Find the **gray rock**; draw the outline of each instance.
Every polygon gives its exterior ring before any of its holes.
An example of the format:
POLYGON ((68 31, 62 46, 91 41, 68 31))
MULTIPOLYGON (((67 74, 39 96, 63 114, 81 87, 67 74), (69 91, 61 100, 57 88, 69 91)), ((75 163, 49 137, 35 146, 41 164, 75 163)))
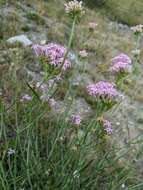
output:
MULTIPOLYGON (((83 119, 87 119, 92 115, 93 111, 91 108, 83 98, 79 98, 75 99, 72 103, 73 104, 67 103, 66 103, 63 101, 57 101, 56 105, 55 106, 52 111, 54 115, 65 113, 65 110, 69 111, 67 115, 67 119, 69 120, 72 114, 76 114, 78 113, 82 118, 83 119)), ((68 101, 71 102, 71 101, 70 97, 68 101)))
POLYGON ((91 83, 93 83, 93 82, 89 74, 85 73, 79 74, 78 72, 74 72, 73 76, 69 79, 69 80, 73 86, 83 86, 84 85, 85 86, 91 83))
POLYGON ((21 68, 19 68, 16 72, 17 77, 19 80, 23 80, 27 79, 28 76, 27 69, 23 67, 21 68))
MULTIPOLYGON (((41 45, 43 41, 47 42, 48 38, 47 37, 47 31, 45 30, 41 31, 42 32, 38 31, 38 32, 31 31, 33 32, 28 32, 27 34, 30 39, 35 43, 40 43, 41 45)), ((36 29, 34 30, 36 31, 36 29)))
POLYGON ((30 41, 26 35, 20 35, 12 37, 7 40, 8 43, 14 43, 19 42, 24 46, 29 46, 33 44, 33 42, 31 40, 30 41))

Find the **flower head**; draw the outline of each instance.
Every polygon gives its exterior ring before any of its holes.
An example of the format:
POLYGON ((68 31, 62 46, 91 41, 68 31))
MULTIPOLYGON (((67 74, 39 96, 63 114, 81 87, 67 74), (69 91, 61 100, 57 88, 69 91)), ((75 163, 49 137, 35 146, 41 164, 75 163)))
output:
POLYGON ((112 126, 110 122, 107 120, 103 120, 103 125, 105 132, 106 130, 107 135, 111 135, 113 132, 112 126))
POLYGON ((65 10, 67 14, 73 18, 76 16, 80 18, 81 16, 85 14, 85 12, 83 6, 82 7, 83 2, 81 1, 80 1, 75 0, 71 1, 67 3, 65 3, 65 10))
POLYGON ((128 56, 129 55, 127 55, 123 53, 119 54, 119 55, 114 57, 112 60, 112 64, 114 64, 118 62, 125 62, 131 64, 132 61, 131 60, 128 56))
POLYGON ((112 65, 110 69, 112 73, 113 72, 114 74, 121 73, 130 73, 132 68, 131 64, 124 62, 119 62, 115 63, 114 65, 112 65))
POLYGON ((143 25, 139 24, 141 25, 138 25, 131 27, 131 29, 134 33, 136 35, 140 35, 143 31, 143 25))
POLYGON ((7 152, 7 155, 10 156, 14 154, 15 154, 15 150, 11 148, 9 148, 7 152))
POLYGON ((80 126, 81 120, 81 116, 78 114, 74 114, 76 115, 72 115, 71 122, 73 124, 78 126, 79 124, 80 126))
POLYGON ((125 54, 122 53, 112 59, 112 64, 110 68, 111 72, 113 72, 115 74, 124 73, 124 74, 132 72, 131 71, 132 67, 131 63, 131 59, 125 54))
POLYGON ((67 59, 64 61, 64 57, 66 53, 67 49, 64 47, 58 44, 54 43, 48 43, 50 44, 42 45, 37 45, 37 44, 32 46, 32 48, 34 52, 37 57, 41 57, 45 58, 45 60, 46 64, 47 64, 53 67, 54 68, 58 68, 58 69, 62 66, 63 60, 64 62, 64 64, 62 68, 63 71, 67 70, 71 65, 70 61, 67 59))
POLYGON ((20 101, 23 102, 31 101, 32 99, 32 97, 27 94, 23 95, 20 101))
POLYGON ((50 98, 52 99, 49 99, 48 104, 50 108, 54 107, 56 103, 56 102, 54 98, 50 98))
POLYGON ((117 97, 118 98, 121 96, 119 92, 116 90, 115 85, 115 84, 108 82, 104 81, 101 81, 97 82, 98 83, 88 85, 87 88, 88 94, 96 99, 96 101, 102 101, 111 102, 115 102, 117 101, 117 97))
POLYGON ((42 101, 43 102, 47 103, 49 106, 51 108, 55 106, 56 102, 54 98, 50 98, 49 96, 45 94, 46 95, 42 95, 40 98, 42 101))
POLYGON ((95 30, 95 28, 99 25, 95 22, 90 22, 89 25, 89 30, 91 30, 91 31, 95 30))
POLYGON ((88 54, 86 50, 83 50, 79 51, 79 55, 81 58, 85 58, 89 55, 88 54))

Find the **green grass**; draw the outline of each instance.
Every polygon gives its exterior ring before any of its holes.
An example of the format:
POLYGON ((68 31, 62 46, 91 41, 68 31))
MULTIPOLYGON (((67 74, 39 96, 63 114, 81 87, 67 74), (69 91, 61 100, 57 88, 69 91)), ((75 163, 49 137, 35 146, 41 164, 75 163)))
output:
POLYGON ((107 8, 106 10, 111 14, 111 18, 113 15, 113 18, 119 22, 129 25, 131 25, 142 24, 143 16, 143 1, 141 0, 136 1, 134 0, 129 0, 131 1, 125 0, 117 0, 119 1, 113 0, 108 0, 105 6, 107 8))
POLYGON ((91 8, 95 10, 98 8, 100 8, 100 11, 103 10, 103 14, 107 15, 110 19, 117 21, 121 23, 126 24, 130 26, 133 25, 142 24, 143 16, 143 1, 141 0, 117 0, 119 1, 113 0, 92 0, 88 1, 89 0, 85 1, 87 5, 91 8))
POLYGON ((1 138, 0 184, 3 190, 9 190, 21 188, 28 189, 54 190, 59 189, 66 189, 70 190, 75 189, 89 189, 94 190, 100 187, 100 190, 105 189, 110 190, 121 189, 121 185, 124 184, 130 188, 139 183, 136 181, 132 170, 128 164, 120 164, 119 160, 127 155, 128 149, 119 152, 117 157, 115 153, 116 151, 114 147, 109 144, 106 145, 101 143, 102 142, 98 135, 96 123, 92 121, 82 125, 81 128, 84 132, 85 135, 81 138, 77 138, 75 129, 64 121, 64 116, 59 115, 56 121, 47 118, 48 111, 48 107, 39 103, 35 97, 33 101, 25 105, 22 104, 18 101, 19 97, 15 96, 13 104, 9 109, 6 109, 2 100, 1 101, 0 109, 1 113, 1 125, 0 136, 1 138), (6 155, 9 148, 15 149, 15 154, 10 156, 6 155), (96 141, 92 138, 89 142, 88 138, 92 133, 93 128, 96 141), (72 130, 72 135, 71 137, 67 131, 72 130))

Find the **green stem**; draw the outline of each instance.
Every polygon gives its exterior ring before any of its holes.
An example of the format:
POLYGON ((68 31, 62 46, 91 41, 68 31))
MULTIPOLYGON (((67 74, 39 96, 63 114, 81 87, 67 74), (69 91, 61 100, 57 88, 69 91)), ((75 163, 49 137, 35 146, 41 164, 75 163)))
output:
POLYGON ((60 71, 61 72, 64 64, 69 52, 69 50, 71 46, 73 39, 75 26, 77 17, 75 16, 73 20, 72 27, 69 40, 68 45, 68 47, 63 60, 60 71))

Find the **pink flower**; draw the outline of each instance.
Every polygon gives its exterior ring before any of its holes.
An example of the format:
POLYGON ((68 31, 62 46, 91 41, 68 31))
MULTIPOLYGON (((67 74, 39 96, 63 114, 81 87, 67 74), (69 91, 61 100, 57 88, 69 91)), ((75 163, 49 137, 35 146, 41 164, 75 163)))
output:
POLYGON ((119 62, 115 63, 115 64, 111 66, 110 70, 115 74, 118 73, 122 73, 120 72, 125 73, 130 73, 132 68, 132 65, 128 63, 124 62, 119 62))
POLYGON ((23 95, 20 101, 23 102, 31 101, 32 99, 32 97, 27 94, 23 95))
POLYGON ((108 120, 104 120, 103 123, 104 130, 105 130, 108 135, 111 135, 113 132, 112 126, 110 122, 108 120))
POLYGON ((76 125, 80 125, 81 121, 81 116, 78 114, 74 115, 73 114, 71 120, 72 124, 76 125))
POLYGON ((117 56, 115 56, 112 60, 112 64, 114 65, 116 63, 120 62, 124 62, 130 64, 131 64, 132 61, 131 60, 126 54, 122 53, 117 56))
POLYGON ((50 108, 54 107, 56 103, 55 99, 51 98, 52 99, 49 99, 48 103, 50 108))
POLYGON ((127 73, 131 72, 132 65, 131 64, 132 62, 130 58, 125 54, 122 53, 112 59, 112 65, 110 69, 114 74, 119 73, 127 73))
POLYGON ((91 96, 96 98, 96 102, 97 101, 101 100, 106 101, 104 100, 109 101, 117 101, 117 98, 121 96, 120 93, 116 90, 115 85, 116 84, 104 81, 100 81, 94 84, 91 84, 87 86, 87 91, 89 94, 91 96))
POLYGON ((89 29, 91 30, 95 30, 95 28, 99 25, 95 22, 90 22, 89 25, 89 29))
POLYGON ((55 98, 49 98, 49 96, 47 95, 42 95, 40 98, 43 102, 48 103, 49 107, 51 108, 55 106, 56 102, 54 99, 55 98))
MULTIPOLYGON (((37 45, 37 44, 32 46, 32 48, 34 52, 37 57, 45 57, 46 59, 46 63, 51 65, 55 67, 56 68, 58 67, 59 68, 61 67, 67 50, 66 48, 58 44, 52 43, 48 43, 50 44, 42 45, 37 45)), ((64 71, 71 67, 71 64, 69 60, 67 58, 64 63, 63 68, 62 68, 64 71)))

